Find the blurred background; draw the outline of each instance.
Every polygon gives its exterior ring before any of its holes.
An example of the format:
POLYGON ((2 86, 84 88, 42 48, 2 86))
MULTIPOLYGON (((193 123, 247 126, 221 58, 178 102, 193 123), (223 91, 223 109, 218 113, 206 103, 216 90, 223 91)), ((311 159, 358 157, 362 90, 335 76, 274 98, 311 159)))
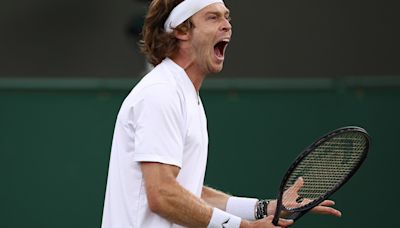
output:
MULTIPOLYGON (((400 186, 395 180, 397 162, 400 158, 397 142, 400 138, 400 29, 399 2, 386 0, 288 1, 226 1, 232 13, 234 36, 228 48, 224 71, 217 75, 210 75, 203 86, 201 94, 207 112, 210 141, 206 184, 235 195, 269 198, 275 197, 281 178, 293 159, 316 138, 333 129, 348 125, 363 126, 372 136, 372 148, 365 164, 349 183, 334 196, 344 216, 340 219, 311 215, 304 216, 295 227, 370 227, 385 226, 400 227, 400 222, 390 216, 400 202, 397 196, 400 186)), ((0 4, 0 163, 0 227, 26 227, 37 228, 58 227, 100 227, 111 143, 115 119, 120 105, 125 97, 146 71, 147 67, 144 57, 136 47, 148 1, 132 0, 112 1, 96 0, 22 0, 18 1, 2 0, 0 4)))

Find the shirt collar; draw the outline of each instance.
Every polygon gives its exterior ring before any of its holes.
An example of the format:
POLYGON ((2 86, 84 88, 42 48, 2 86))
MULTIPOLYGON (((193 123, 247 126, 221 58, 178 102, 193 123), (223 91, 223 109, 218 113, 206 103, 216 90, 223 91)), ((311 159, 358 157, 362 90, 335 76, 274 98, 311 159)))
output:
POLYGON ((191 94, 192 92, 195 96, 196 100, 199 100, 199 95, 195 88, 193 83, 183 68, 176 63, 171 59, 167 57, 163 61, 168 67, 169 70, 172 74, 176 80, 183 84, 186 89, 191 90, 191 94))

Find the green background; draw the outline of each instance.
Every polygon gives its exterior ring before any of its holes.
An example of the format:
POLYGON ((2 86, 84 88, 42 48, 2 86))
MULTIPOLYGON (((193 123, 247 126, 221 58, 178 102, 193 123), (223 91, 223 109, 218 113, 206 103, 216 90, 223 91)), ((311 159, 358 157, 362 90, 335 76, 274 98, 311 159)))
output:
MULTIPOLYGON (((372 137, 372 149, 364 165, 351 181, 333 196, 344 215, 340 219, 323 216, 306 215, 294 227, 400 227, 400 222, 390 214, 396 213, 400 201, 397 196, 399 184, 396 177, 399 154, 398 146, 400 126, 400 77, 348 77, 338 79, 331 78, 271 79, 210 79, 205 82, 201 94, 207 113, 210 140, 206 184, 236 195, 269 198, 275 197, 281 177, 299 152, 324 133, 346 125, 355 125, 365 127, 372 137)), ((81 227, 100 227, 110 149, 115 118, 121 102, 138 80, 64 79, 0 79, 0 175, 1 179, 0 196, 0 227, 62 228, 81 227)))

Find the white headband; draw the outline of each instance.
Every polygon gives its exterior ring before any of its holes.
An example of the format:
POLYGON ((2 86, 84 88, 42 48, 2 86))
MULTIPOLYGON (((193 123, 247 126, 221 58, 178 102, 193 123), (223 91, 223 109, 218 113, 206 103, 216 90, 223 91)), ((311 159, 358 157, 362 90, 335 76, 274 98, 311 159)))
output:
POLYGON ((177 5, 172 11, 166 21, 164 25, 164 29, 167 33, 171 33, 173 30, 175 28, 188 19, 196 13, 209 5, 210 5, 214 3, 223 3, 223 0, 184 0, 184 1, 177 5))

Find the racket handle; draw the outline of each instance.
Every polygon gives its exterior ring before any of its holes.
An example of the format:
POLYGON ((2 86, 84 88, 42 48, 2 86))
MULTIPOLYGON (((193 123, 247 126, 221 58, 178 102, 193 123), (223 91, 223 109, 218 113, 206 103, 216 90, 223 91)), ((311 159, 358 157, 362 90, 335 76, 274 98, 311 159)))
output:
POLYGON ((274 216, 273 220, 272 221, 273 225, 276 226, 278 225, 279 220, 279 216, 274 216))

